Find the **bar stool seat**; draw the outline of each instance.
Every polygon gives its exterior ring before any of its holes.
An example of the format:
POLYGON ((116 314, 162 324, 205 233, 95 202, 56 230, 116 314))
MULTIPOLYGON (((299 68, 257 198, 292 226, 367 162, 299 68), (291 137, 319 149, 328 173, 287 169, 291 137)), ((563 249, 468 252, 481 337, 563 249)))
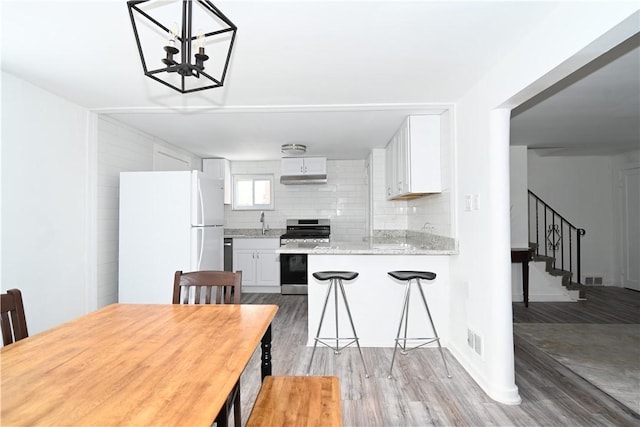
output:
POLYGON ((359 343, 359 339, 356 332, 343 284, 343 280, 352 280, 358 277, 359 273, 351 271, 321 271, 312 273, 312 276, 319 281, 329 281, 329 285, 327 291, 316 335, 314 339, 314 346, 307 370, 307 375, 309 375, 314 356, 318 343, 333 349, 336 355, 340 354, 341 350, 355 343, 359 351, 364 368, 366 377, 370 377, 369 376, 359 343), (327 337, 320 336, 325 315, 328 303, 332 290, 334 291, 335 331, 335 336, 327 337), (353 333, 353 337, 339 337, 339 331, 338 308, 338 288, 340 291, 351 327, 353 333), (348 341, 341 345, 341 342, 348 341))
POLYGON ((397 280, 406 282, 406 290, 397 333, 395 340, 394 350, 389 373, 388 378, 391 378, 393 368, 397 350, 400 346, 402 354, 407 354, 407 352, 424 346, 433 342, 437 343, 447 374, 447 378, 451 378, 437 332, 432 318, 420 280, 433 280, 437 277, 435 273, 426 271, 391 271, 387 274, 397 280), (434 336, 428 337, 413 338, 407 337, 408 322, 411 288, 413 283, 417 284, 434 336), (407 341, 412 341, 418 344, 421 340, 423 343, 412 347, 408 347, 407 341), (402 338, 401 335, 404 324, 404 332, 402 338))
POLYGON ((312 274, 317 280, 324 281, 333 279, 352 280, 359 276, 359 272, 343 271, 323 271, 321 272, 315 272, 312 274))
POLYGON ((416 279, 433 280, 436 278, 436 274, 432 272, 416 271, 392 271, 387 273, 397 280, 406 281, 416 279))

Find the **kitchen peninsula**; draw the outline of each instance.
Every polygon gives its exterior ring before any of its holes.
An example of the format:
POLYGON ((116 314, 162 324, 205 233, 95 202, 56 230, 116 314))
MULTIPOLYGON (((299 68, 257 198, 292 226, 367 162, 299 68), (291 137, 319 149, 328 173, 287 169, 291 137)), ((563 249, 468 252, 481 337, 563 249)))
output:
MULTIPOLYGON (((336 270, 356 271, 360 274, 355 280, 343 282, 361 347, 393 347, 400 317, 400 313, 406 287, 389 276, 386 272, 396 270, 416 270, 431 271, 437 274, 436 280, 423 282, 423 287, 442 345, 446 346, 449 335, 449 309, 450 255, 457 254, 456 242, 452 239, 435 236, 430 239, 377 239, 360 243, 332 241, 328 244, 299 243, 282 246, 275 252, 283 254, 306 253, 308 258, 308 345, 313 345, 328 285, 313 278, 312 272, 336 270)), ((409 336, 418 337, 432 336, 419 294, 412 294, 410 307, 409 336)), ((340 303, 339 314, 340 335, 345 337, 352 336, 344 306, 340 303)), ((333 305, 330 305, 325 316, 322 332, 331 335, 335 329, 333 305)))

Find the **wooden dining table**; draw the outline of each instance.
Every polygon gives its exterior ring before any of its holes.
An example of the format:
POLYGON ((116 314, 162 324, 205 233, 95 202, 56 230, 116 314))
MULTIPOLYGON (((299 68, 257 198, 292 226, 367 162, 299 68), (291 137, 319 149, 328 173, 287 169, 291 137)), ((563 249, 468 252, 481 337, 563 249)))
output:
POLYGON ((276 305, 155 305, 113 304, 64 324, 9 345, 1 349, 1 403, 0 426, 66 425, 71 426, 151 425, 211 426, 257 347, 262 343, 262 375, 270 375, 271 322, 277 310, 276 305))

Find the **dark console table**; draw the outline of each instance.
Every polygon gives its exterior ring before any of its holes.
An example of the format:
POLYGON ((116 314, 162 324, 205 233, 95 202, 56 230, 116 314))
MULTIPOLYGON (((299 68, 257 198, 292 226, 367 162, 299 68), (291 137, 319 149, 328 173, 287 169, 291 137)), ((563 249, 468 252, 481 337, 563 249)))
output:
POLYGON ((529 262, 532 256, 532 252, 530 248, 511 248, 511 263, 521 263, 522 267, 522 278, 523 300, 526 308, 528 307, 529 287, 529 262))

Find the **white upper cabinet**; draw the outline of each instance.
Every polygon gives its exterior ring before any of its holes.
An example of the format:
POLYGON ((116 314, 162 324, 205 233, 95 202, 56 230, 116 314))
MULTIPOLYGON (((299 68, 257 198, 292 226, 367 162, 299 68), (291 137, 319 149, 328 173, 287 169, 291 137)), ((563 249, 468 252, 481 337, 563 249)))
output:
POLYGON ((216 177, 218 179, 224 180, 224 204, 231 204, 231 173, 229 160, 221 158, 206 158, 202 160, 202 169, 205 174, 216 177))
POLYGON ((419 197, 431 193, 438 193, 442 191, 440 159, 441 129, 441 120, 439 115, 424 115, 420 116, 408 116, 386 147, 386 178, 387 200, 405 200, 419 197))
POLYGON ((292 157, 288 158, 281 158, 282 170, 281 168, 282 175, 326 175, 326 158, 322 157, 292 157))

